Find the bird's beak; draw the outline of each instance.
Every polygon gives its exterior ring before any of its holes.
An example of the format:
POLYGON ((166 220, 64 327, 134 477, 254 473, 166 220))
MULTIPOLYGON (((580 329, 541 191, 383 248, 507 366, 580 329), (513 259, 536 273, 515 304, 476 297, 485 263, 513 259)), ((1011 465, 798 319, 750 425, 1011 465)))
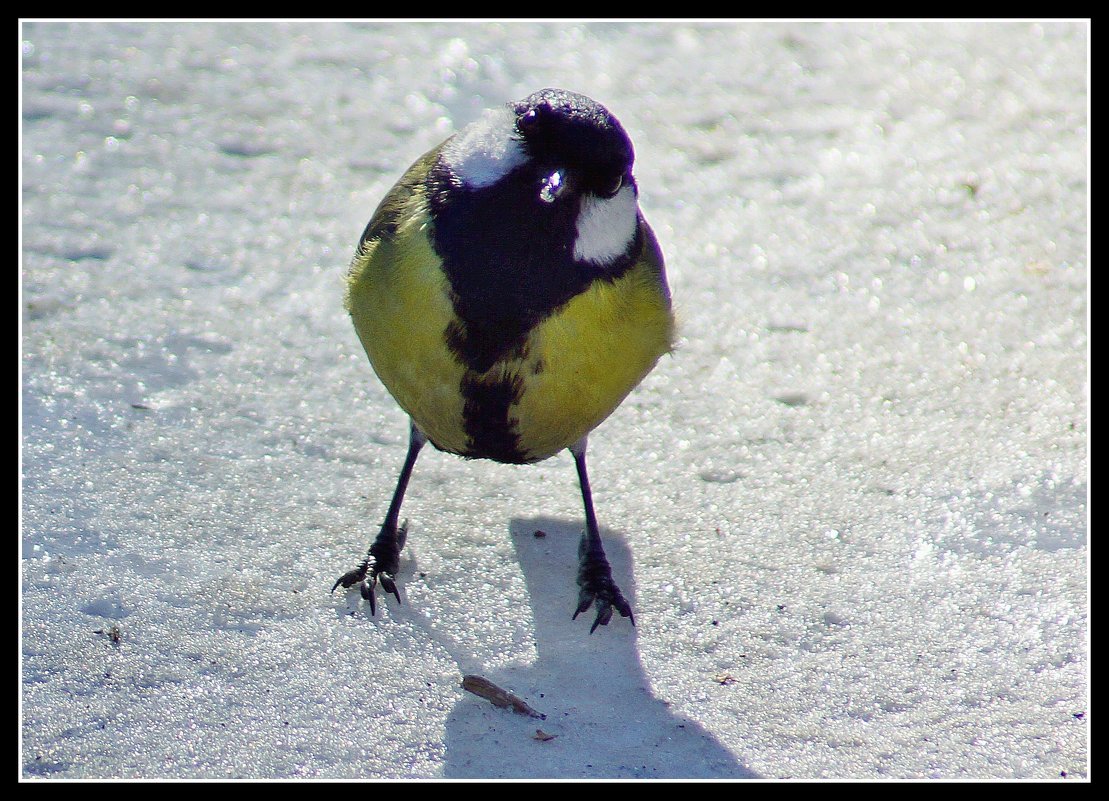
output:
POLYGON ((546 203, 553 203, 568 189, 569 183, 569 175, 565 169, 559 168, 546 177, 542 182, 539 194, 540 199, 546 203))

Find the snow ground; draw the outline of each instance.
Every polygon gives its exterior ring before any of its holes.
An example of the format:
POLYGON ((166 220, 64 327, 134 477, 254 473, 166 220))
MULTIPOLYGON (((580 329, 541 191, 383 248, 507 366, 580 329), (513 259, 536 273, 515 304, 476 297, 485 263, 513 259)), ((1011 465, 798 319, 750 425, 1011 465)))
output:
POLYGON ((1066 22, 63 22, 22 23, 21 776, 25 778, 942 778, 1088 778, 1088 316, 1089 22, 1066 22), (328 590, 360 557, 380 522, 403 457, 407 421, 372 373, 342 307, 342 277, 358 237, 381 196, 412 160, 481 111, 546 86, 573 88, 607 104, 634 138, 643 209, 662 241, 682 326, 682 344, 591 438, 591 475, 606 547, 637 616, 588 634, 588 621, 571 621, 580 502, 568 454, 528 468, 464 461, 429 449, 418 464, 404 512, 413 521, 401 575, 405 601, 371 617, 358 597, 328 590), (547 714, 542 722, 512 714, 460 689, 462 673, 481 673, 547 714))

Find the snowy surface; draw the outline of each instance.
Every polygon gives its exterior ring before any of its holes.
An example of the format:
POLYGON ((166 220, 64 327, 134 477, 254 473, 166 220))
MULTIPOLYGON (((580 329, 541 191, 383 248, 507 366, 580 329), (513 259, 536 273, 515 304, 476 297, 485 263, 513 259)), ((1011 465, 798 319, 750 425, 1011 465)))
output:
POLYGON ((22 287, 21 776, 26 777, 367 777, 1088 778, 1088 22, 394 23, 222 22, 25 22, 22 29, 22 287), (427 449, 417 467, 404 511, 412 526, 400 576, 405 601, 371 617, 357 594, 328 591, 362 556, 383 515, 404 454, 407 421, 372 373, 342 306, 342 278, 360 233, 381 196, 413 159, 482 111, 548 85, 582 91, 609 106, 634 138, 643 206, 663 245, 683 331, 680 346, 591 438, 591 469, 603 537, 638 626, 619 619, 590 636, 588 619, 571 622, 580 500, 569 454, 527 468, 466 461, 427 449), (513 714, 459 688, 464 673, 482 674, 547 715, 541 721, 513 714))

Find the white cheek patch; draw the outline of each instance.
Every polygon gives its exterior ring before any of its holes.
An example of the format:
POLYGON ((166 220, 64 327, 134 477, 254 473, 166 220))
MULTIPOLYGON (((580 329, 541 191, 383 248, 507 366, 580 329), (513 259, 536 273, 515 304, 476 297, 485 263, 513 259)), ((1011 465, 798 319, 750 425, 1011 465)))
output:
POLYGON ((583 195, 577 221, 577 235, 574 248, 574 259, 600 265, 609 264, 626 253, 636 234, 637 222, 637 197, 633 187, 626 185, 612 198, 602 198, 589 194, 583 195))
POLYGON ((465 187, 479 189, 494 184, 526 160, 522 142, 515 133, 515 114, 506 107, 486 111, 481 118, 459 132, 443 146, 442 157, 453 173, 465 187))

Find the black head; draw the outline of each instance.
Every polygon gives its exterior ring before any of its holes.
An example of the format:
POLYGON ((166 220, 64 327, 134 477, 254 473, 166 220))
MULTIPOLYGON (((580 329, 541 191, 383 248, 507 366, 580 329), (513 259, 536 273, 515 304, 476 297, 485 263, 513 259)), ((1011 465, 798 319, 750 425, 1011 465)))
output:
POLYGON ((618 120, 603 106, 586 96, 560 89, 547 88, 511 105, 516 117, 516 129, 523 141, 526 152, 537 167, 565 167, 575 170, 584 184, 580 189, 594 193, 599 197, 612 197, 630 179, 634 156, 632 143, 618 120))

